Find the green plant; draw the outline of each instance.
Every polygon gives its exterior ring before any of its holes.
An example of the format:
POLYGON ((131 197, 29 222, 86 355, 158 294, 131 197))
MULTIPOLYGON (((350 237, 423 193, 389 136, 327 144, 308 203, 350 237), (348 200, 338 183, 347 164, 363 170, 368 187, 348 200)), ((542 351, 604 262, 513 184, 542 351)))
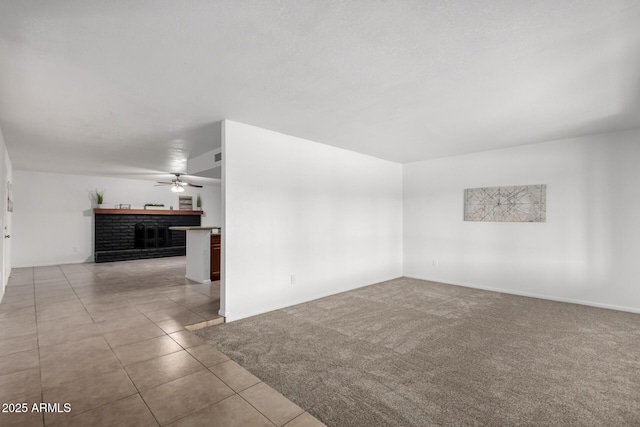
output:
POLYGON ((97 188, 93 194, 93 196, 98 205, 103 204, 104 200, 104 196, 105 190, 98 191, 97 188))

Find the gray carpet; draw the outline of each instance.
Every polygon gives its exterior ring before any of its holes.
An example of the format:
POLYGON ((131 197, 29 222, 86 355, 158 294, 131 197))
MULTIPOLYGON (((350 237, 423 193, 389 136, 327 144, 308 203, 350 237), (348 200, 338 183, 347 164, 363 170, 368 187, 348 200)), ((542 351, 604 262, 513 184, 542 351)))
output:
POLYGON ((640 426, 640 315, 484 291, 405 278, 401 278, 220 326, 203 329, 197 333, 254 374, 329 426, 394 426, 466 425, 508 426, 513 425, 640 426))

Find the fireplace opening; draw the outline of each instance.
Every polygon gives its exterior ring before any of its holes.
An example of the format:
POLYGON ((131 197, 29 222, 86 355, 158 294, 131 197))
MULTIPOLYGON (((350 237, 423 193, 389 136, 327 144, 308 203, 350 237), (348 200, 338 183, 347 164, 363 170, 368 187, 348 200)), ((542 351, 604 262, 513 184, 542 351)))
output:
POLYGON ((167 226, 149 225, 138 223, 135 225, 134 248, 138 249, 163 248, 172 246, 171 241, 171 234, 167 226))

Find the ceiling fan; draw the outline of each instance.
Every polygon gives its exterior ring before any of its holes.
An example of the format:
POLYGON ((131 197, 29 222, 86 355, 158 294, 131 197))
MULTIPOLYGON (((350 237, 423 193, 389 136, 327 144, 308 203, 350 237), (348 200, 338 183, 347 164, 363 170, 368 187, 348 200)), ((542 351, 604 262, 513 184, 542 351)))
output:
POLYGON ((198 188, 202 188, 202 185, 192 184, 184 181, 179 177, 183 174, 177 173, 172 173, 176 177, 170 182, 159 182, 155 186, 162 185, 171 185, 171 191, 176 192, 183 192, 185 186, 195 187, 198 188))

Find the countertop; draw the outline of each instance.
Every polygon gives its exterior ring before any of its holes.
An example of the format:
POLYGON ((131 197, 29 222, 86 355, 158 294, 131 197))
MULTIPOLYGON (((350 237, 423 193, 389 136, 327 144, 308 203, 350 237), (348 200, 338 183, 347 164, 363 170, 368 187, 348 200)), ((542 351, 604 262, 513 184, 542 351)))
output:
POLYGON ((207 230, 220 229, 220 227, 213 227, 193 226, 172 226, 168 228, 171 230, 185 231, 198 230, 206 231, 207 230))

